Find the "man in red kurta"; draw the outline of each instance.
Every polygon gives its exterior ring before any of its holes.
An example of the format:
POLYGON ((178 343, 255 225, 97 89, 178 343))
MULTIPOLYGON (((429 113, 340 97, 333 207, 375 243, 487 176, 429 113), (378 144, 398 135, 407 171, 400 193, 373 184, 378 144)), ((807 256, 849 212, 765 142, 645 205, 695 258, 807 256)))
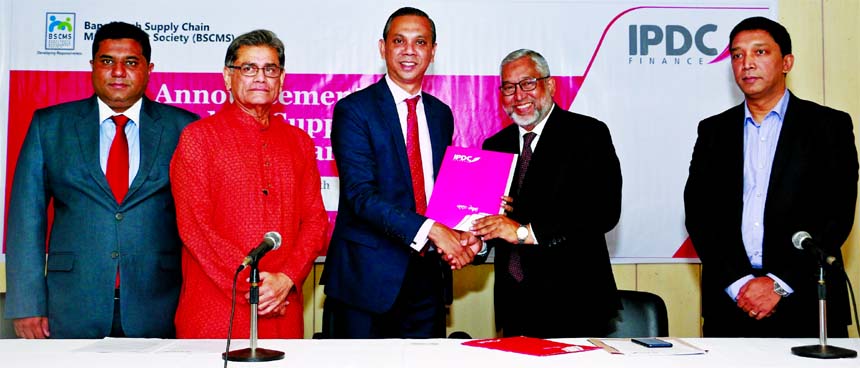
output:
MULTIPOLYGON (((183 285, 175 320, 178 338, 225 338, 228 332, 232 279, 235 271, 249 250, 260 243, 265 233, 275 231, 281 234, 283 241, 280 248, 270 252, 258 262, 261 277, 258 328, 259 338, 301 338, 303 334, 301 285, 322 248, 328 219, 320 195, 320 180, 311 139, 304 131, 290 125, 269 111, 283 80, 283 44, 270 31, 254 31, 237 38, 229 48, 224 72, 225 82, 236 100, 214 115, 189 125, 183 132, 171 165, 171 178, 176 205, 179 231, 184 244, 182 261, 183 285)), ((249 338, 248 269, 239 275, 233 338, 249 338)))

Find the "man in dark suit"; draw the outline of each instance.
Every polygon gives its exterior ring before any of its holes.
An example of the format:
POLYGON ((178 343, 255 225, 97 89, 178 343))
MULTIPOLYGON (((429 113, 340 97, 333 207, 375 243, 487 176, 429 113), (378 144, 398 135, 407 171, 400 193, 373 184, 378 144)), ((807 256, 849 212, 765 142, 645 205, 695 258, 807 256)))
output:
POLYGON ((445 333, 444 305, 451 302, 451 270, 470 263, 479 242, 467 233, 461 235, 442 224, 430 220, 423 215, 446 147, 452 143, 453 117, 450 108, 434 97, 421 91, 423 77, 434 56, 436 44, 435 26, 427 14, 420 10, 406 7, 395 11, 387 21, 378 47, 386 63, 387 75, 377 83, 338 102, 333 113, 332 144, 340 179, 340 197, 336 224, 328 251, 322 280, 327 295, 323 330, 337 338, 412 338, 443 337, 445 333))
POLYGON ((489 216, 475 222, 473 231, 495 248, 495 303, 497 327, 507 336, 559 337, 604 336, 609 332, 609 320, 616 315, 620 306, 604 235, 616 225, 620 217, 622 180, 619 163, 606 125, 594 118, 562 110, 552 100, 555 84, 546 61, 538 52, 522 49, 510 53, 501 63, 501 105, 514 122, 484 142, 483 149, 520 154, 510 195, 504 198, 507 215, 489 216))
POLYGON ((92 79, 95 95, 87 99, 53 106, 35 112, 17 162, 9 207, 7 230, 7 271, 8 291, 5 317, 13 320, 17 336, 25 338, 101 338, 106 336, 169 337, 174 335, 173 316, 176 308, 181 281, 180 266, 180 245, 168 175, 169 163, 182 128, 199 117, 186 111, 154 102, 143 96, 153 66, 148 35, 133 25, 115 22, 101 26, 93 40, 92 79), (53 202, 54 214, 46 260, 46 233, 49 202, 53 202))
MULTIPOLYGON (((793 67, 790 36, 784 27, 767 18, 755 17, 740 22, 729 35, 734 79, 746 98, 742 104, 700 122, 685 192, 686 227, 703 265, 702 298, 705 337, 812 337, 818 335, 817 258, 793 247, 792 236, 799 231, 807 231, 825 252, 841 260, 840 248, 848 236, 852 226, 857 193, 858 163, 850 117, 845 113, 797 98, 786 89, 786 75, 793 67)), ((839 272, 827 271, 828 329, 831 336, 847 336, 847 325, 850 321, 845 282, 839 272)))

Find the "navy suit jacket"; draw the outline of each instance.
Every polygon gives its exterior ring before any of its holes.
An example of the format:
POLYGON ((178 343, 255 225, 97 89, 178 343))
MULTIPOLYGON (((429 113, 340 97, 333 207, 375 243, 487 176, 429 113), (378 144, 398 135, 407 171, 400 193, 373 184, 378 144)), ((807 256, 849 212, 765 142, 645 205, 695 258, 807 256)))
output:
MULTIPOLYGON (((620 218, 622 178, 619 164, 607 125, 593 118, 563 110, 556 105, 548 118, 534 151, 518 195, 515 181, 510 194, 514 199, 510 218, 522 224, 530 224, 539 244, 520 247, 520 260, 524 278, 519 284, 511 277, 508 266, 512 245, 502 240, 494 240, 487 243, 495 248, 495 304, 497 327, 503 328, 511 323, 529 326, 521 332, 538 337, 573 337, 607 333, 609 319, 616 315, 620 306, 604 233, 614 228, 620 218)), ((520 154, 518 126, 511 124, 484 142, 482 149, 520 154)))
POLYGON ((173 319, 181 283, 180 260, 181 245, 175 218, 174 204, 169 185, 169 164, 181 130, 198 116, 184 110, 154 102, 144 97, 140 117, 140 167, 122 204, 117 204, 99 162, 99 129, 97 96, 86 99, 53 106, 35 112, 18 159, 9 206, 7 233, 7 289, 6 318, 48 316, 51 338, 102 338, 110 333, 113 318, 115 279, 118 268, 121 280, 121 313, 124 332, 131 337, 170 337, 174 335, 173 319), (55 211, 47 257, 47 276, 45 250, 48 205, 52 200, 55 211))
MULTIPOLYGON (((406 148, 393 96, 384 79, 339 101, 335 106, 331 139, 340 179, 340 195, 337 219, 328 251, 322 280, 327 295, 355 307, 376 313, 382 313, 390 309, 400 291, 412 249, 410 244, 426 218, 416 212, 406 148)), ((423 92, 422 97, 432 145, 434 176, 438 173, 445 150, 452 143, 453 129, 453 116, 449 107, 431 95, 423 92)), ((446 299, 450 303, 451 277, 450 267, 441 267, 447 290, 446 299)))
MULTIPOLYGON (((796 231, 807 231, 828 253, 841 259, 840 248, 851 232, 857 195, 858 163, 851 120, 849 114, 800 99, 791 93, 773 161, 765 208, 764 223, 762 271, 774 274, 792 287, 795 293, 781 300, 773 317, 784 318, 790 334, 810 337, 818 335, 817 312, 817 262, 813 256, 793 247, 791 238, 796 231)), ((702 286, 702 307, 707 329, 709 324, 718 328, 726 318, 741 311, 723 289, 740 278, 753 272, 743 244, 741 228, 743 203, 744 131, 744 105, 740 104, 722 113, 703 120, 698 127, 698 137, 694 149, 685 191, 686 227, 703 265, 702 286)), ((830 272, 828 283, 828 320, 832 326, 841 326, 843 332, 850 320, 845 282, 836 272, 830 272)), ((749 319, 741 312, 741 321, 749 319)))

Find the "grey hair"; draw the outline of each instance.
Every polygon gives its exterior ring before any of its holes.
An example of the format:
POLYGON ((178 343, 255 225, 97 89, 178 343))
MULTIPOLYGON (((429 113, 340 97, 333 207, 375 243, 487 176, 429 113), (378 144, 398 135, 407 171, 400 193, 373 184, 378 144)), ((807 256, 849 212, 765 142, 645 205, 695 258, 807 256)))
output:
POLYGON ((283 67, 285 60, 284 45, 282 41, 278 38, 274 32, 263 29, 258 29, 241 35, 235 38, 228 47, 225 59, 225 66, 231 66, 236 59, 239 49, 243 46, 268 46, 276 50, 281 68, 283 67))
POLYGON ((529 57, 534 63, 538 72, 544 77, 550 76, 550 72, 548 64, 544 57, 539 53, 535 51, 527 49, 519 49, 508 54, 502 61, 500 65, 500 74, 505 65, 506 65, 525 56, 529 57))

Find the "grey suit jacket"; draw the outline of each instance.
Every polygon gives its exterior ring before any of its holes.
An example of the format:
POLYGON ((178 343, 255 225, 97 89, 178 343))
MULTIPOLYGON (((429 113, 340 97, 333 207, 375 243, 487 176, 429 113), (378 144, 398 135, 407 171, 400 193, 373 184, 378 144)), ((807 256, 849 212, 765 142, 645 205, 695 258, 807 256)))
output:
POLYGON ((174 335, 173 319, 181 283, 180 260, 181 243, 178 235, 168 173, 170 161, 182 128, 200 117, 184 110, 154 102, 144 97, 140 118, 140 168, 122 204, 117 204, 99 164, 99 134, 97 96, 86 99, 53 106, 35 112, 19 156, 10 198, 7 228, 7 290, 6 319, 47 315, 52 338, 100 338, 109 334, 113 317, 115 279, 118 268, 121 280, 121 312, 123 329, 129 337, 169 337, 174 335), (46 260, 47 209, 52 202, 54 214, 46 260))

